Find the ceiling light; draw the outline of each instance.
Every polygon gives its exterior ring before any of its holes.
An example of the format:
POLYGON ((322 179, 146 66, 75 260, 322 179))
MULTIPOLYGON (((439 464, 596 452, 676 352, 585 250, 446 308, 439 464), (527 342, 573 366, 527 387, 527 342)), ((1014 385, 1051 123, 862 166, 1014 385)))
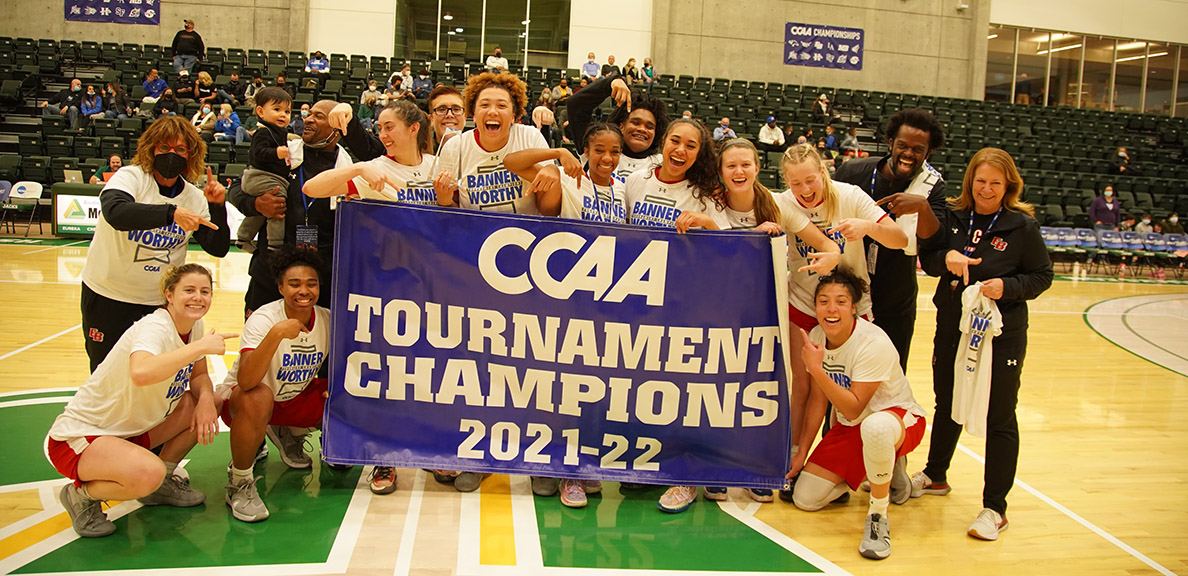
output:
POLYGON ((454 31, 448 31, 448 35, 455 35, 458 34, 454 31))
POLYGON ((1168 55, 1168 52, 1160 52, 1147 55, 1131 56, 1133 57, 1121 58, 1114 61, 1116 62, 1123 62, 1136 60, 1146 58, 1151 58, 1168 55))
POLYGON ((1117 50, 1129 50, 1134 49, 1141 48, 1145 47, 1148 43, 1139 41, 1140 42, 1133 42, 1122 44, 1117 45, 1117 50))
POLYGON ((463 28, 459 27, 454 30, 458 33, 462 33, 464 30, 463 28))
POLYGON ((988 35, 987 38, 988 40, 997 38, 998 36, 998 34, 996 33, 994 34, 988 35))
MULTIPOLYGON (((1080 43, 1076 44, 1055 48, 1050 51, 1052 53, 1079 48, 1083 45, 1080 43)), ((1037 55, 1042 55, 1050 53, 1048 50, 1042 50, 1037 52, 1037 55)))
POLYGON ((451 14, 447 12, 442 18, 445 20, 450 21, 448 20, 452 20, 455 18, 451 14))
POLYGON ((524 20, 520 23, 523 25, 527 25, 530 24, 530 20, 524 20))

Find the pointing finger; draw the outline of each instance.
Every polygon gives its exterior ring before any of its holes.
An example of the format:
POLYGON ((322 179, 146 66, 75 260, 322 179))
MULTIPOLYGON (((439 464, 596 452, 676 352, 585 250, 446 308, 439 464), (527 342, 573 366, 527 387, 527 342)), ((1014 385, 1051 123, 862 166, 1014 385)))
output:
POLYGON ((205 219, 199 218, 199 224, 218 231, 218 226, 211 222, 205 219))

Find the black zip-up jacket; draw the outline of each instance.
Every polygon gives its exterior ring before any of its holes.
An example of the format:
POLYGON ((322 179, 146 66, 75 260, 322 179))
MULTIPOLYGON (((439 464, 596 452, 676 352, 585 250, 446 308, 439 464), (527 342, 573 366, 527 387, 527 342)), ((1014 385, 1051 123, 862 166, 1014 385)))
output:
MULTIPOLYGON (((981 263, 969 267, 970 283, 1001 277, 1003 284, 1003 294, 996 304, 1003 317, 1003 338, 1020 335, 1026 332, 1028 324, 1027 300, 1035 299, 1050 287, 1053 279, 1053 270, 1037 221, 1030 216, 1004 208, 994 225, 983 234, 971 257, 982 259, 981 263)), ((969 239, 970 211, 946 209, 940 216, 941 229, 931 238, 920 242, 920 261, 926 273, 940 278, 933 301, 937 308, 937 331, 958 330, 962 311, 961 295, 966 286, 960 276, 955 276, 946 269, 945 258, 951 249, 962 253, 969 239)))

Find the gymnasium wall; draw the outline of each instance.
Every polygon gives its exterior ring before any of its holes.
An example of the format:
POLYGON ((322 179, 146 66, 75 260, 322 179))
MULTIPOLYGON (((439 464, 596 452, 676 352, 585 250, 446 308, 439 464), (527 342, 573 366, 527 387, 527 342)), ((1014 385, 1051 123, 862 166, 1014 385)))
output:
POLYGON ((652 54, 658 73, 718 77, 982 99, 984 88, 986 60, 986 32, 989 22, 989 0, 857 0, 849 2, 798 0, 653 0, 653 23, 652 54), (863 70, 853 71, 786 65, 782 62, 785 24, 790 22, 864 29, 865 37, 863 70))
POLYGON ((635 57, 637 67, 642 68, 644 58, 652 56, 653 36, 652 32, 653 0, 572 0, 571 8, 568 68, 578 68, 586 62, 588 52, 595 52, 598 64, 606 63, 608 55, 615 55, 617 66, 622 67, 629 58, 635 57))
POLYGON ((325 53, 358 54, 370 56, 390 56, 394 54, 395 36, 396 1, 362 0, 305 0, 309 3, 308 50, 320 50, 325 53))
POLYGON ((990 11, 991 22, 1006 25, 1155 41, 1188 44, 1188 0, 1128 0, 1123 3, 1111 0, 993 0, 990 11))
POLYGON ((0 36, 63 39, 86 41, 170 45, 176 32, 182 29, 183 19, 192 19, 207 46, 234 47, 249 49, 305 51, 310 17, 310 0, 167 0, 160 3, 161 15, 159 26, 130 25, 65 21, 64 4, 61 0, 3 0, 3 16, 0 20, 0 36))

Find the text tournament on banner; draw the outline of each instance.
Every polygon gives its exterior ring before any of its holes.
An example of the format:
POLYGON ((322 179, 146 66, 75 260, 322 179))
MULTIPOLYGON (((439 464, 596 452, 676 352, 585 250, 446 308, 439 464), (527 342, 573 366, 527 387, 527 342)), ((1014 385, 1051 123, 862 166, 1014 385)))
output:
POLYGON ((326 459, 331 462, 642 481, 764 487, 779 487, 788 466, 787 371, 780 322, 786 326, 785 270, 786 242, 755 233, 675 233, 563 220, 368 202, 350 202, 340 207, 335 259, 330 393, 324 426, 326 459))
POLYGON ((861 70, 864 44, 864 33, 863 29, 846 28, 798 23, 787 23, 785 29, 784 64, 794 65, 833 68, 849 70, 861 70))

